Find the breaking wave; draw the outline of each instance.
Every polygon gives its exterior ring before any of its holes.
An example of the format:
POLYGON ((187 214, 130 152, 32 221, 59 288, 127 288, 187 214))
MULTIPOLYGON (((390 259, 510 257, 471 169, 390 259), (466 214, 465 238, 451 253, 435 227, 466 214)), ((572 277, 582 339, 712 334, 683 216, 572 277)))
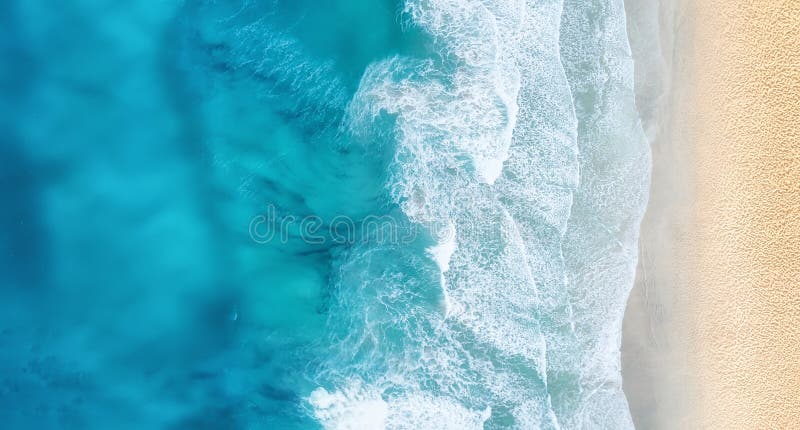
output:
POLYGON ((360 150, 391 151, 385 190, 407 218, 428 233, 413 244, 368 243, 340 251, 334 256, 329 327, 332 353, 314 376, 320 386, 306 398, 313 415, 328 429, 632 428, 619 372, 619 350, 622 313, 633 278, 639 222, 646 203, 649 172, 649 153, 634 105, 632 63, 625 30, 625 15, 621 0, 604 2, 497 0, 408 0, 401 13, 405 24, 422 30, 432 38, 429 57, 395 56, 369 64, 347 109, 342 128, 360 150))

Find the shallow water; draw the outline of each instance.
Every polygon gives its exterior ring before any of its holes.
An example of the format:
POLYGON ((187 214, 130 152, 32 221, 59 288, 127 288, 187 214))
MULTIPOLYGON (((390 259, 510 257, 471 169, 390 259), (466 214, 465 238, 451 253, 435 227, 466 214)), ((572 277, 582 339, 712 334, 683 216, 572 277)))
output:
POLYGON ((62 2, 12 1, 3 6, 1 49, 10 66, 0 71, 2 134, 0 183, 6 200, 0 240, 0 417, 11 428, 507 429, 632 427, 619 376, 619 333, 625 301, 633 279, 639 221, 646 201, 649 155, 633 101, 633 74, 621 1, 428 0, 424 1, 178 1, 117 3, 75 0, 62 2))

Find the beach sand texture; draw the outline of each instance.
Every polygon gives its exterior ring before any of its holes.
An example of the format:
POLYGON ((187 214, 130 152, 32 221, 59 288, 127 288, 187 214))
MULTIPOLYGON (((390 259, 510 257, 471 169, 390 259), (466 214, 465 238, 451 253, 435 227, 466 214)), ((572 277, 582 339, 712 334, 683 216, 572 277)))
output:
POLYGON ((670 72, 667 95, 659 102, 661 117, 653 137, 653 188, 647 214, 643 223, 638 278, 627 309, 623 339, 623 371, 626 391, 637 428, 800 429, 800 1, 706 0, 661 8, 662 34, 674 35, 674 42, 662 39, 663 58, 670 72))
POLYGON ((696 43, 693 67, 697 73, 697 203, 695 213, 697 229, 697 266, 692 272, 695 298, 693 312, 697 314, 697 364, 700 390, 698 423, 704 428, 800 428, 800 2, 794 0, 772 1, 704 1, 697 4, 696 43))

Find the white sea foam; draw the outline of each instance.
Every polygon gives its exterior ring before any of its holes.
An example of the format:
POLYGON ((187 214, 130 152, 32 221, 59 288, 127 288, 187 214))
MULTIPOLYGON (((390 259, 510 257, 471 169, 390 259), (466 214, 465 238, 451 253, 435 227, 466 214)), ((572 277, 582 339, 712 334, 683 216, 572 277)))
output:
POLYGON ((577 11, 567 13, 559 0, 530 3, 520 0, 409 0, 404 10, 411 23, 430 33, 441 58, 425 60, 395 57, 369 65, 347 112, 346 125, 359 143, 377 141, 377 119, 389 114, 394 120, 394 159, 388 185, 392 197, 412 221, 424 226, 447 225, 453 236, 425 250, 437 268, 445 309, 424 305, 436 291, 425 288, 425 281, 408 276, 397 262, 408 258, 416 269, 425 263, 389 250, 353 250, 342 257, 332 313, 348 323, 338 345, 360 360, 332 359, 331 382, 335 392, 319 391, 309 400, 325 428, 336 428, 365 403, 379 409, 385 428, 576 428, 625 428, 631 425, 619 379, 619 326, 635 263, 636 231, 646 195, 646 153, 629 92, 629 58, 624 55, 624 12, 616 0, 609 0, 608 17, 595 17, 602 37, 578 28, 576 15, 586 19, 586 5, 568 4, 577 11), (573 107, 574 93, 595 87, 599 105, 573 107), (353 395, 347 375, 368 376, 353 395), (551 398, 548 374, 558 374, 558 398, 551 398), (586 47, 599 55, 590 59, 577 55, 586 47), (564 31, 559 25, 563 11, 572 26, 564 31), (603 67, 579 68, 605 57, 603 67))
POLYGON ((398 396, 385 396, 375 387, 366 387, 359 382, 351 382, 344 389, 330 393, 322 388, 315 390, 308 399, 314 410, 315 415, 327 430, 414 430, 425 429, 448 430, 482 430, 491 413, 491 408, 476 411, 464 408, 459 403, 446 398, 433 396, 423 393, 410 393, 398 396))
POLYGON ((314 413, 317 418, 328 430, 360 430, 371 429, 380 430, 385 429, 389 413, 389 405, 380 397, 379 393, 364 392, 359 385, 345 387, 341 390, 330 393, 322 387, 313 391, 309 397, 308 401, 314 408, 314 413))
POLYGON ((579 121, 578 145, 581 152, 581 184, 576 191, 575 200, 562 244, 568 281, 566 285, 577 336, 576 346, 570 354, 569 366, 577 370, 580 384, 574 396, 580 407, 563 414, 562 424, 570 428, 633 428, 621 384, 619 348, 622 318, 636 265, 639 222, 646 206, 649 184, 650 154, 634 102, 633 81, 633 65, 626 33, 625 12, 622 0, 607 0, 602 3, 602 14, 596 7, 577 0, 565 0, 561 38, 562 59, 574 98, 579 121), (596 29, 596 38, 585 34, 587 25, 596 29))
POLYGON ((456 238, 456 231, 455 226, 451 223, 449 223, 438 243, 428 248, 427 251, 437 264, 443 274, 448 271, 451 258, 457 247, 456 238))
POLYGON ((440 279, 440 284, 442 291, 442 301, 444 306, 445 316, 449 316, 452 309, 452 302, 449 295, 446 282, 445 274, 449 269, 451 258, 457 247, 455 226, 450 222, 444 231, 440 233, 441 237, 437 237, 438 241, 435 245, 429 247, 425 250, 437 264, 441 272, 440 279))
MULTIPOLYGON (((540 408, 510 409, 507 413, 552 426, 554 419, 546 390, 545 373, 545 343, 537 318, 537 295, 533 274, 527 262, 527 251, 514 222, 489 186, 502 175, 503 162, 507 159, 517 121, 521 68, 535 61, 520 42, 520 36, 535 29, 536 23, 529 22, 524 1, 466 1, 434 0, 407 3, 405 11, 413 23, 433 36, 442 53, 441 61, 394 58, 371 65, 365 73, 348 112, 350 131, 356 136, 373 133, 373 123, 383 112, 395 116, 396 160, 389 186, 395 199, 410 218, 424 225, 450 225, 455 235, 427 250, 440 269, 448 324, 432 324, 438 331, 412 333, 428 351, 421 368, 400 366, 378 379, 390 379, 395 386, 416 386, 405 378, 442 381, 428 388, 450 394, 471 408, 484 409, 494 402, 505 406, 537 401, 540 408), (471 337, 492 350, 475 355, 479 351, 470 351, 471 337), (523 373, 514 374, 496 365, 507 361, 523 373)), ((444 428, 422 414, 421 428, 444 428)), ((385 288, 409 291, 407 285, 391 284, 385 288)))

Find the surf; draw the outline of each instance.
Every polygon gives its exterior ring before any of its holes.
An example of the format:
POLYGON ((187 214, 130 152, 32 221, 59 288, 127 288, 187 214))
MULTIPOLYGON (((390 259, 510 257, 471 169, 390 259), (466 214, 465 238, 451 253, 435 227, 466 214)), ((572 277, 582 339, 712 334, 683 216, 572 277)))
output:
POLYGON ((632 69, 621 2, 606 2, 597 11, 579 3, 544 2, 532 5, 522 1, 407 1, 403 9, 404 23, 424 30, 433 40, 429 58, 392 57, 369 65, 347 110, 345 128, 367 146, 388 133, 374 124, 388 125, 394 154, 385 188, 408 219, 428 232, 427 242, 414 247, 354 250, 333 263, 343 271, 352 270, 360 286, 356 292, 342 280, 334 287, 339 295, 364 293, 388 308, 398 304, 390 299, 424 293, 426 306, 400 301, 414 311, 385 314, 363 304, 336 308, 334 326, 344 314, 358 325, 347 325, 354 333, 369 332, 371 337, 332 342, 335 348, 367 354, 345 367, 338 359, 321 372, 326 382, 308 398, 326 428, 342 428, 332 398, 349 400, 339 407, 348 410, 381 398, 384 415, 381 428, 434 428, 434 421, 425 422, 402 411, 409 398, 424 398, 423 407, 451 411, 450 421, 474 423, 463 428, 580 428, 586 425, 631 428, 619 376, 619 326, 636 259, 636 236, 645 201, 649 158, 632 99, 632 69), (412 259, 431 261, 403 270, 393 259, 412 259), (370 277, 363 266, 380 266, 389 277, 370 277), (578 67, 604 55, 611 61, 584 69, 578 67), (597 182, 624 172, 624 180, 612 185, 597 182), (435 237, 444 225, 453 237, 442 242, 435 237), (587 34, 577 23, 591 21, 597 34, 587 34), (608 259, 596 261, 598 252, 610 252, 608 259), (607 89, 592 86, 605 81, 607 89))

